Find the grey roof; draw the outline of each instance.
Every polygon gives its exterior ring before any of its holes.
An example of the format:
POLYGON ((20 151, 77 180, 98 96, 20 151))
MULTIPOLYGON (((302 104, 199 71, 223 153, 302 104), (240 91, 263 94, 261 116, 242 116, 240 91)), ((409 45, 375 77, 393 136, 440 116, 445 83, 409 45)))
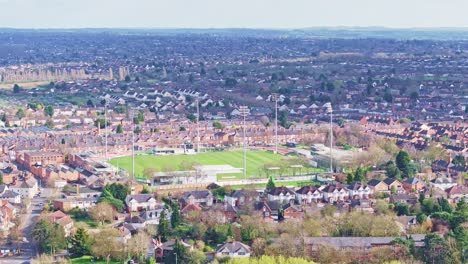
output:
MULTIPOLYGON (((315 244, 316 245, 332 246, 336 248, 369 248, 375 246, 384 245, 388 245, 394 240, 401 237, 305 237, 304 240, 305 244, 311 245, 315 244)), ((411 235, 415 241, 419 241, 424 239, 425 235, 411 235)), ((400 238, 406 238, 405 236, 400 238)))
POLYGON ((135 195, 128 195, 126 199, 126 201, 135 200, 140 203, 146 202, 152 198, 153 198, 153 195, 151 194, 137 194, 135 195))
POLYGON ((206 198, 213 194, 210 191, 206 190, 197 190, 199 191, 195 191, 185 192, 183 197, 186 198, 190 197, 188 196, 193 196, 197 199, 201 199, 206 198))
POLYGON ((239 251, 243 248, 246 252, 250 252, 250 247, 242 243, 237 241, 232 241, 234 242, 228 242, 222 245, 218 246, 218 249, 217 247, 216 252, 221 252, 225 250, 223 249, 227 249, 230 253, 234 253, 239 251))

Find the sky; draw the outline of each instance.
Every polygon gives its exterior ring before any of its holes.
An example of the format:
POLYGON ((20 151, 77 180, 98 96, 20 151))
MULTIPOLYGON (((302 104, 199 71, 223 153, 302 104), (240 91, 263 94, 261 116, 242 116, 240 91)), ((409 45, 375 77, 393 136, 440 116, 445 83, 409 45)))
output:
POLYGON ((368 27, 373 26, 399 28, 430 27, 468 27, 468 0, 0 0, 0 27, 25 28, 285 28, 330 27, 344 26, 351 27, 368 27))

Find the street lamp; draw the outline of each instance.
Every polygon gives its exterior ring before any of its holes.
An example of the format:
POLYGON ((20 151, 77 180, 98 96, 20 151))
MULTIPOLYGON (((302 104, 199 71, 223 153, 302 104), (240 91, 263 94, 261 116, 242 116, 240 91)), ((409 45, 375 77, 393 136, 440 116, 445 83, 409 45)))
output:
POLYGON ((175 264, 177 264, 178 263, 177 254, 176 252, 172 253, 175 255, 175 264))
POLYGON ((276 93, 275 93, 271 95, 271 99, 275 101, 275 150, 274 152, 275 154, 278 153, 278 103, 279 95, 276 93))
POLYGON ((243 172, 244 180, 246 180, 246 163, 247 165, 246 156, 246 123, 245 125, 246 119, 246 115, 247 117, 250 113, 250 111, 248 107, 246 106, 240 106, 239 109, 240 114, 243 118, 243 140, 244 158, 244 164, 243 172))
POLYGON ((333 129, 332 131, 333 125, 333 111, 331 102, 329 103, 328 103, 324 106, 328 109, 326 110, 330 115, 330 173, 333 173, 333 160, 332 155, 333 137, 333 129))

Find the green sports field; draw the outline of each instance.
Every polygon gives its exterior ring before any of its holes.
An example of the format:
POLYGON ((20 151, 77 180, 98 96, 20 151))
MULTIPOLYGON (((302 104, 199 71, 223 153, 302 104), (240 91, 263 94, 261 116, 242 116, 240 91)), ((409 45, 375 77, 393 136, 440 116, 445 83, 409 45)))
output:
MULTIPOLYGON (((136 176, 143 176, 143 172, 145 168, 154 168, 158 171, 163 171, 169 167, 175 170, 179 170, 182 161, 195 162, 202 165, 230 165, 236 168, 243 168, 243 151, 226 151, 224 152, 209 152, 192 155, 173 155, 165 156, 139 155, 135 156, 135 172, 136 176)), ((264 165, 273 163, 285 158, 284 156, 264 151, 249 151, 247 153, 247 176, 257 176, 259 173, 259 168, 263 168, 264 165)), ((111 159, 110 163, 115 166, 125 169, 127 172, 131 172, 132 168, 132 157, 129 156, 111 159)), ((226 180, 230 178, 237 178, 241 176, 236 174, 228 175, 223 174, 223 176, 226 180)))

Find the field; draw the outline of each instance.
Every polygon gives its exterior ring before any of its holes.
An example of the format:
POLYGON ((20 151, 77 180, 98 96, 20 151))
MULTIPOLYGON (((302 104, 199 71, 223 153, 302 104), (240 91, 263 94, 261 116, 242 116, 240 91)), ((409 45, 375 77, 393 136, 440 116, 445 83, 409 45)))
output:
MULTIPOLYGON (((93 260, 93 257, 89 256, 83 256, 83 257, 71 259, 71 263, 74 264, 88 264, 92 263, 97 264, 104 264, 107 262, 104 260, 93 260)), ((111 264, 117 263, 121 263, 122 262, 110 261, 111 264)))
MULTIPOLYGON (((170 167, 176 170, 180 170, 179 167, 182 161, 195 162, 204 165, 230 165, 236 168, 243 168, 243 151, 227 151, 225 152, 209 152, 192 155, 182 155, 160 156, 145 155, 135 156, 135 172, 136 176, 143 176, 143 170, 146 168, 154 168, 158 171, 162 171, 165 168, 170 167)), ((285 157, 281 155, 263 151, 247 151, 247 177, 256 177, 259 173, 259 168, 261 168, 268 163, 273 163, 280 160, 285 157)), ((132 157, 129 156, 111 159, 110 163, 115 166, 125 169, 127 172, 131 172, 132 166, 132 157)), ((223 174, 226 179, 233 178, 237 178, 241 176, 236 174, 227 175, 223 174)))

